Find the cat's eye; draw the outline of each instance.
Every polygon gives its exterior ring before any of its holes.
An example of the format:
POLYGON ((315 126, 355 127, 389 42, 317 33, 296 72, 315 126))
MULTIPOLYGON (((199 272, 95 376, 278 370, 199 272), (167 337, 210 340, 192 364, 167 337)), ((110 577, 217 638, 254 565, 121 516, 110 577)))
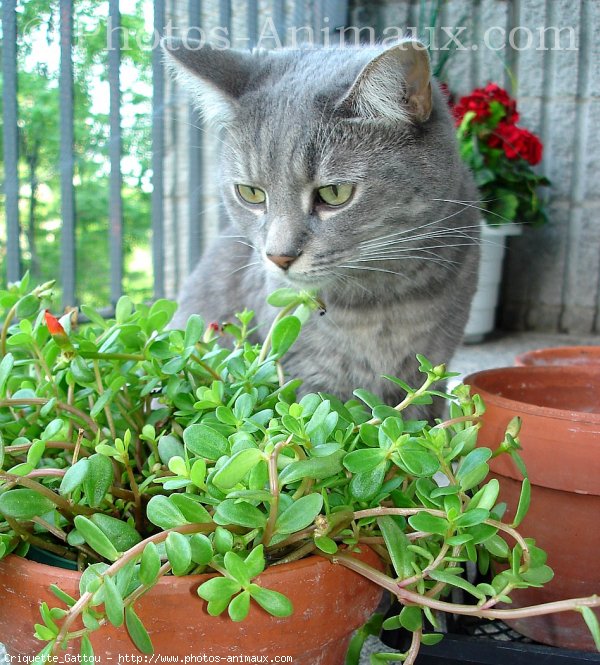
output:
POLYGON ((262 189, 247 185, 237 184, 235 187, 238 194, 242 200, 250 204, 255 205, 265 204, 266 198, 266 194, 262 189))
POLYGON ((334 184, 321 187, 317 190, 317 195, 320 202, 332 207, 341 206, 349 201, 354 191, 354 186, 350 184, 334 184))

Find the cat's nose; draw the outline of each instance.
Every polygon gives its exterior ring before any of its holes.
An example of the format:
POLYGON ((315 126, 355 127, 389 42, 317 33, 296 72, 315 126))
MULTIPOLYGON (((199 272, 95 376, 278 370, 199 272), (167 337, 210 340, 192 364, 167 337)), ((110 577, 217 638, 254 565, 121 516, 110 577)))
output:
POLYGON ((285 271, 287 271, 291 265, 300 255, 300 254, 295 255, 297 256, 267 254, 267 258, 274 263, 279 267, 285 271))

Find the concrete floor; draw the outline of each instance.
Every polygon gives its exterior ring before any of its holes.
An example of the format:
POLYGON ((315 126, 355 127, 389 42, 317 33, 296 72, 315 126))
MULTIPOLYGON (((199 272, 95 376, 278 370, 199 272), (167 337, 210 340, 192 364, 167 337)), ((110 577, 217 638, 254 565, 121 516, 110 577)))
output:
MULTIPOLYGON (((539 333, 512 333, 497 336, 481 343, 473 344, 468 344, 461 346, 448 366, 451 371, 460 372, 461 378, 475 371, 497 367, 513 365, 515 356, 526 351, 541 348, 546 348, 554 346, 579 345, 595 345, 600 344, 600 336, 580 336, 539 333)), ((368 665, 370 654, 380 651, 390 651, 375 639, 369 639, 365 646, 361 660, 361 665, 368 665)), ((2 644, 0 644, 0 664, 6 656, 6 662, 9 662, 2 644)))

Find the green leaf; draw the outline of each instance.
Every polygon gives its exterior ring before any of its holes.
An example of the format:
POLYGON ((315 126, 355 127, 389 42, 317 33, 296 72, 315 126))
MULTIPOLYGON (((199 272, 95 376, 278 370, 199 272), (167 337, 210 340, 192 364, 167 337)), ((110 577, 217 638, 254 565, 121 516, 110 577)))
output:
POLYGON ((330 455, 322 457, 306 459, 293 462, 287 466, 279 473, 280 484, 290 484, 307 477, 317 480, 328 478, 337 475, 342 469, 342 461, 346 453, 342 450, 338 450, 330 455))
POLYGON ((212 519, 210 514, 203 505, 191 497, 196 495, 177 494, 177 493, 169 496, 169 501, 179 509, 187 521, 193 523, 211 523, 212 519))
POLYGON ((190 566, 192 561, 192 555, 190 543, 188 538, 182 534, 177 532, 170 532, 165 542, 167 556, 172 567, 173 573, 177 576, 184 575, 190 566))
POLYGON ((183 458, 185 454, 185 450, 183 445, 175 436, 169 435, 161 436, 158 442, 158 448, 160 459, 163 464, 168 465, 169 461, 174 457, 179 457, 183 458))
POLYGON ((338 550, 337 544, 334 540, 327 536, 318 536, 314 538, 315 544, 319 550, 331 555, 335 554, 338 550))
POLYGON ((429 633, 421 635, 421 643, 428 646, 432 646, 439 643, 443 639, 444 635, 441 633, 429 633))
POLYGON ((238 501, 230 499, 226 499, 219 504, 214 517, 216 522, 222 525, 233 524, 249 528, 262 528, 266 525, 267 517, 261 510, 249 503, 244 501, 238 501))
POLYGON ((521 574, 522 579, 532 585, 541 586, 551 581, 555 575, 553 571, 548 565, 544 565, 530 569, 521 574))
POLYGON ((89 519, 81 515, 77 515, 74 519, 75 526, 88 545, 102 556, 111 561, 116 561, 119 557, 119 553, 104 532, 89 519))
POLYGON ((281 358, 298 338, 302 325, 298 316, 286 316, 278 322, 273 330, 271 338, 271 354, 277 358, 281 358))
POLYGON ((62 495, 69 494, 80 486, 83 482, 89 470, 89 464, 87 458, 83 458, 68 468, 61 481, 59 492, 62 495))
POLYGON ((151 640, 145 628, 137 615, 131 606, 128 606, 125 610, 125 620, 128 633, 133 643, 139 651, 145 654, 152 654, 154 651, 151 640))
POLYGON ((381 464, 368 472, 354 474, 350 482, 350 489, 353 496, 360 501, 367 501, 373 498, 380 490, 385 477, 386 468, 386 464, 381 464))
POLYGON ((201 316, 193 313, 188 319, 185 330, 184 347, 194 346, 202 338, 205 327, 205 323, 201 316))
POLYGON ((166 496, 160 495, 156 495, 151 498, 147 505, 146 512, 148 520, 153 524, 163 529, 167 529, 184 525, 189 523, 182 513, 166 496))
POLYGON ((80 650, 81 662, 92 663, 96 662, 94 656, 94 651, 90 640, 88 635, 84 634, 81 638, 80 650))
POLYGON ((115 627, 119 627, 123 624, 124 618, 124 606, 123 599, 117 588, 116 584, 110 576, 104 576, 104 601, 107 618, 115 627))
POLYGON ((355 450, 347 454, 343 461, 343 465, 352 473, 367 473, 371 471, 379 465, 385 460, 387 454, 386 450, 378 448, 371 448, 369 449, 355 450))
POLYGON ((189 540, 192 554, 192 560, 199 565, 205 565, 209 564, 213 557, 213 549, 211 541, 206 535, 197 533, 191 536, 189 540))
POLYGON ((121 324, 125 322, 131 315, 133 311, 134 307, 132 302, 129 297, 124 295, 125 296, 121 296, 117 302, 115 309, 115 318, 117 323, 121 324))
POLYGON ((577 609, 582 614, 583 618, 591 633, 594 640, 595 646, 598 651, 600 651, 600 627, 597 615, 591 608, 585 606, 577 609))
POLYGON ((407 630, 411 632, 419 630, 422 626, 422 613, 420 608, 416 606, 405 606, 400 613, 399 618, 400 624, 407 630))
POLYGON ((109 403, 113 396, 113 391, 109 388, 103 393, 98 397, 90 411, 90 415, 92 419, 96 420, 99 415, 109 403))
POLYGON ((215 474, 212 479, 213 484, 220 488, 225 489, 231 489, 244 478, 257 463, 263 458, 263 454, 261 450, 257 448, 248 448, 235 453, 215 474))
POLYGON ((289 288, 281 288, 272 292, 267 298, 267 302, 274 307, 285 307, 302 301, 299 293, 293 289, 289 288))
POLYGON ((103 531, 117 550, 124 552, 143 540, 135 528, 125 521, 100 513, 96 513, 90 517, 91 521, 103 531))
POLYGON ((14 489, 7 491, 0 495, 0 514, 16 519, 30 520, 35 517, 43 515, 54 509, 55 505, 52 501, 34 490, 22 488, 24 489, 14 489))
POLYGON ((149 542, 145 547, 142 554, 140 562, 139 574, 140 582, 144 585, 149 586, 154 583, 158 575, 161 564, 161 560, 156 546, 153 542, 149 542))
POLYGON ((482 591, 466 580, 454 574, 441 570, 435 570, 429 571, 428 575, 431 579, 445 583, 462 589, 480 600, 484 600, 486 596, 482 591))
POLYGON ((489 510, 481 508, 475 508, 466 511, 457 517, 455 521, 456 526, 463 528, 474 526, 483 522, 489 518, 489 510))
POLYGON ((322 508, 323 504, 323 497, 317 493, 313 493, 304 496, 298 499, 279 515, 276 522, 275 529, 277 533, 288 534, 296 532, 301 530, 312 524, 322 508))
POLYGON ((390 516, 383 516, 376 519, 383 536, 397 576, 401 579, 411 576, 414 572, 411 564, 415 558, 414 553, 408 549, 410 542, 406 535, 395 520, 390 516))
POLYGON ((366 390, 362 389, 357 389, 353 391, 354 395, 367 404, 371 408, 378 406, 383 404, 383 403, 380 397, 366 390))
POLYGON ((14 364, 14 357, 11 353, 7 353, 4 357, 0 363, 0 397, 4 398, 5 394, 6 383, 11 374, 14 364))
POLYGON ((222 456, 227 454, 229 450, 229 441, 219 432, 205 424, 194 424, 187 427, 183 433, 183 438, 187 449, 196 455, 211 460, 216 461, 222 456))
POLYGON ((233 599, 229 605, 228 612, 232 621, 237 622, 243 621, 248 615, 250 604, 250 593, 247 591, 243 591, 233 599))
POLYGON ((214 577, 200 585, 197 592, 200 597, 209 602, 221 599, 227 599, 227 601, 235 594, 241 590, 241 585, 236 581, 222 576, 220 577, 214 577))
POLYGON ((446 519, 433 515, 423 511, 409 517, 408 521, 412 528, 418 531, 422 531, 435 534, 445 535, 449 528, 449 524, 446 519))
POLYGON ((519 526, 526 515, 529 508, 531 496, 531 485, 528 478, 524 478, 522 485, 517 510, 511 527, 515 528, 519 526))
POLYGON ((463 490, 470 489, 482 481, 488 474, 489 468, 486 462, 492 455, 492 451, 486 448, 475 448, 465 457, 460 465, 456 474, 456 478, 463 490))
POLYGON ((248 586, 251 578, 247 567, 244 560, 241 559, 238 555, 231 551, 225 553, 224 560, 225 567, 230 576, 234 579, 243 587, 248 586))
POLYGON ((65 603, 68 607, 72 607, 76 603, 76 599, 71 596, 65 592, 56 585, 52 583, 49 588, 52 593, 60 600, 65 603))
POLYGON ((83 481, 83 489, 88 502, 91 507, 98 507, 102 502, 105 496, 108 492, 114 480, 113 466, 109 458, 97 453, 96 453, 87 458, 88 464, 88 469, 83 481))
POLYGON ((249 590, 252 597, 260 606, 273 616, 280 617, 285 617, 290 616, 293 612, 293 606, 291 602, 287 597, 280 593, 275 591, 263 588, 255 584, 250 584, 249 590))

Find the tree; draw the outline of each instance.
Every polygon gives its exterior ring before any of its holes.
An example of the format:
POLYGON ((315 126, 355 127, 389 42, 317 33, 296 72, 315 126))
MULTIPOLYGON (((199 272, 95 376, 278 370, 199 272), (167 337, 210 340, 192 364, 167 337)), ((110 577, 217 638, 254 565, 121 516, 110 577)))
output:
MULTIPOLYGON (((26 0, 18 6, 19 43, 18 47, 19 171, 21 186, 20 211, 24 267, 31 270, 36 281, 57 278, 60 258, 59 97, 58 64, 59 60, 58 5, 57 0, 26 0)), ((76 210, 77 296, 79 301, 101 306, 109 303, 108 186, 109 164, 108 158, 109 120, 103 103, 107 98, 107 3, 80 0, 75 3, 74 85, 75 181, 76 210)), ((139 37, 144 31, 144 1, 136 0, 131 12, 122 16, 123 27, 134 39, 128 39, 127 49, 122 52, 122 68, 128 85, 122 86, 123 154, 128 158, 123 161, 124 261, 124 288, 138 299, 150 296, 152 277, 149 271, 150 196, 149 192, 150 136, 151 53, 141 46, 139 37), (135 257, 140 253, 147 256, 139 269, 135 263, 135 257)))

